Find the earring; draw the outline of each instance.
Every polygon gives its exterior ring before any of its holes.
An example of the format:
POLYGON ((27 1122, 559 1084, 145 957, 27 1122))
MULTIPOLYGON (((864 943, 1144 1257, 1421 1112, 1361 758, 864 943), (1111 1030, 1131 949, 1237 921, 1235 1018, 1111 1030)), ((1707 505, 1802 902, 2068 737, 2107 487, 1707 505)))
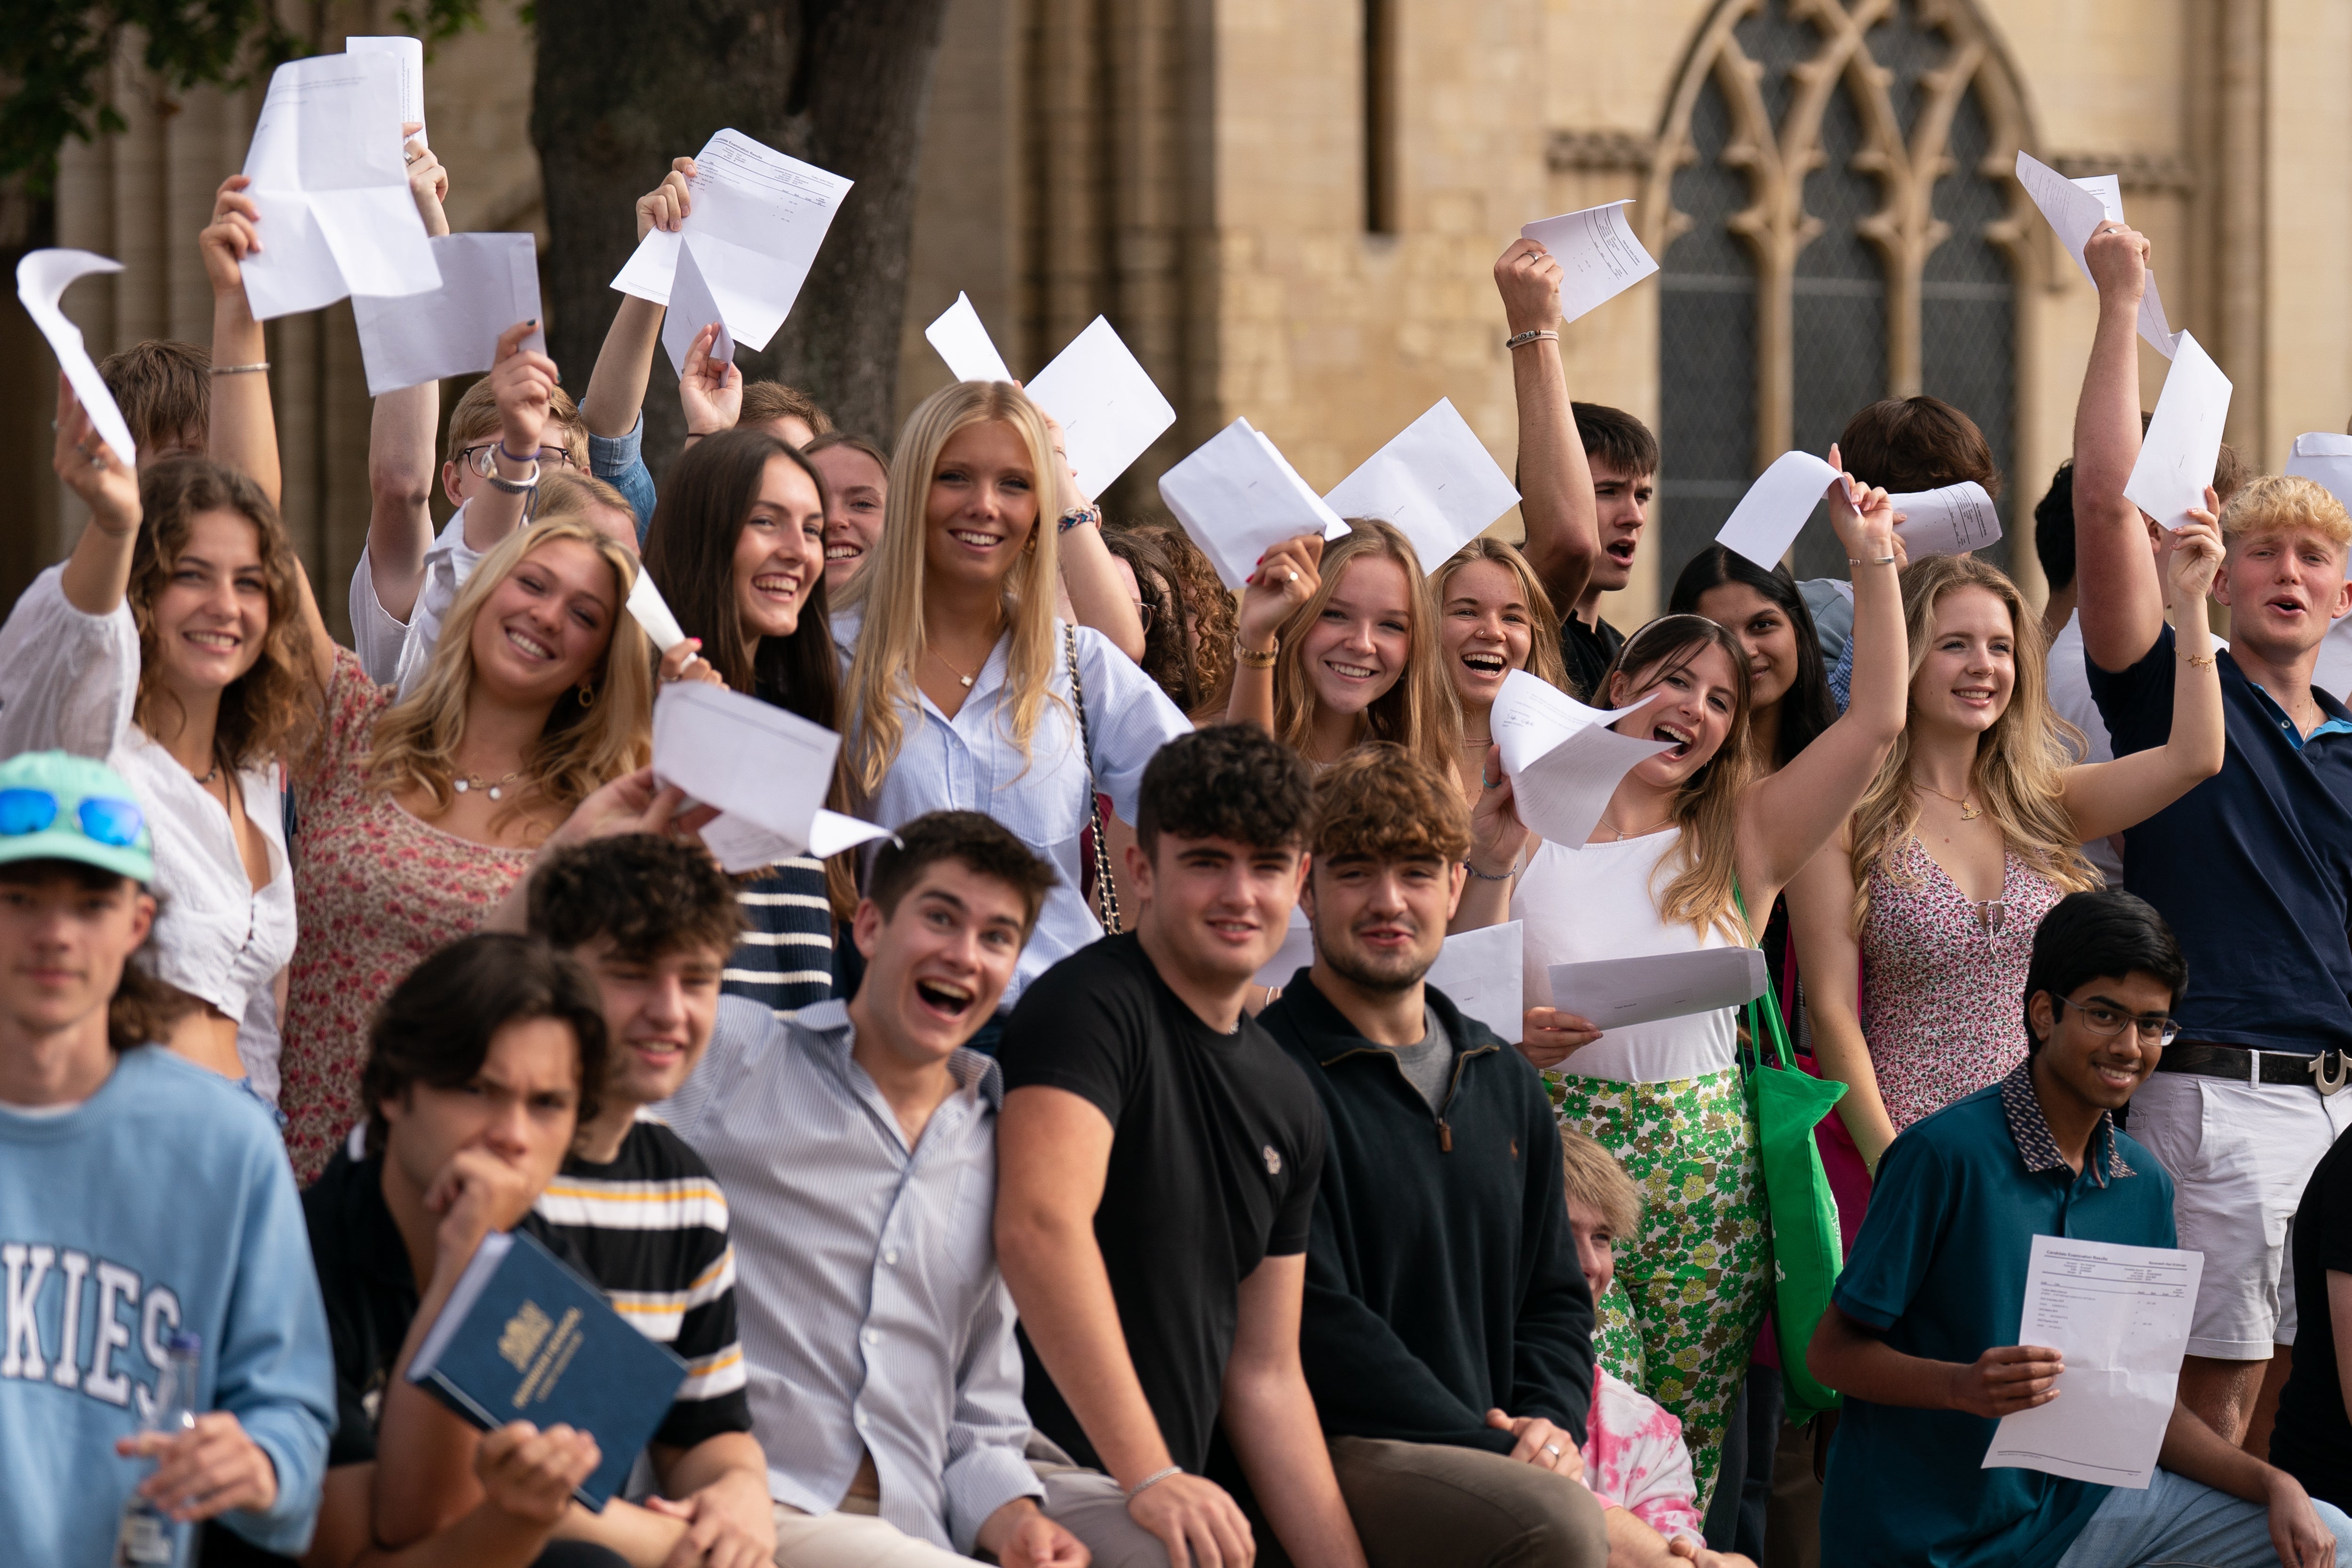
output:
POLYGON ((580 705, 584 710, 593 708, 596 699, 596 689, 591 683, 583 681, 575 693, 580 705))

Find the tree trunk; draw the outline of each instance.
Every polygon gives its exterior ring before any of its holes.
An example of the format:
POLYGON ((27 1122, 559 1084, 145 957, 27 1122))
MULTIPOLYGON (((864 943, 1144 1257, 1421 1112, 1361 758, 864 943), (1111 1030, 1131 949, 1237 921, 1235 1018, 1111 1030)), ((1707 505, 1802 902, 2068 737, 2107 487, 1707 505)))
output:
MULTIPOLYGON (((568 389, 582 393, 619 298, 609 284, 635 247, 633 201, 658 183, 673 157, 696 154, 713 133, 726 127, 854 181, 793 310, 765 353, 739 348, 738 363, 747 378, 782 380, 811 393, 842 427, 888 440, 895 433, 895 390, 921 131, 947 0, 572 0, 541 9, 531 132, 541 158, 551 247, 542 264, 549 342, 568 389)), ((667 355, 658 352, 646 398, 646 459, 658 474, 678 449, 684 431, 667 355)))

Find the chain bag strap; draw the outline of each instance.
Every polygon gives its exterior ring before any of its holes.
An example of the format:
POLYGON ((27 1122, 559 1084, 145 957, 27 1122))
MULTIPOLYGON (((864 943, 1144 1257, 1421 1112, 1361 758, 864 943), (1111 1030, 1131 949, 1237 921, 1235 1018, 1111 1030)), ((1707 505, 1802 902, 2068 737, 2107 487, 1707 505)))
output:
POLYGON ((1088 815, 1095 884, 1094 901, 1096 917, 1107 933, 1117 934, 1121 931, 1121 920, 1106 838, 1105 824, 1093 770, 1091 739, 1077 656, 1075 628, 1066 624, 1063 629, 1064 650, 1081 741, 1081 755, 1087 765, 1088 815))

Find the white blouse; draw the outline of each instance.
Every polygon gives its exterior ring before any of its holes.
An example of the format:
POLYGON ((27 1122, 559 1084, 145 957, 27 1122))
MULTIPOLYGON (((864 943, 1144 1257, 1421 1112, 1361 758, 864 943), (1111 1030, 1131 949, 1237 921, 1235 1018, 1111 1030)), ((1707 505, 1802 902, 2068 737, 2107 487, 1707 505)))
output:
MULTIPOLYGON (((1512 894, 1511 917, 1523 921, 1525 999, 1528 1006, 1556 1006, 1548 973, 1553 964, 1691 952, 1730 945, 1718 929, 1710 927, 1703 938, 1687 922, 1666 923, 1658 913, 1657 892, 1673 877, 1660 874, 1662 861, 1681 837, 1671 829, 1614 843, 1589 843, 1575 849, 1547 841, 1536 849, 1512 894)), ((1598 1040, 1571 1053, 1557 1071, 1617 1082, 1656 1083, 1702 1077, 1734 1067, 1738 1051, 1734 1011, 1727 1009, 1607 1029, 1598 1040)))
MULTIPOLYGON (((992 816, 1053 865, 1058 875, 999 1008, 1010 1009, 1028 983, 1060 959, 1104 935, 1081 891, 1080 835, 1090 820, 1087 763, 1080 752, 1060 621, 1055 621, 1051 700, 1042 706, 1029 756, 1024 756, 1011 735, 1011 694, 1005 683, 1011 636, 1000 637, 953 719, 923 696, 918 711, 903 713, 904 736, 897 757, 864 815, 877 825, 894 828, 929 811, 967 809, 992 816)), ((1161 745, 1192 731, 1192 726, 1155 682, 1099 632, 1080 626, 1075 641, 1093 748, 1094 778, 1122 820, 1134 823, 1142 772, 1161 745)), ((845 668, 861 623, 856 611, 844 611, 831 624, 845 668)))
POLYGON ((160 912, 145 952, 152 973, 240 1021, 239 1047, 257 1090, 275 1100, 278 1034, 270 984, 294 954, 296 919, 278 765, 245 768, 236 773, 246 813, 267 839, 271 877, 261 889, 252 888, 227 811, 186 770, 131 721, 139 676, 139 642, 132 614, 126 603, 106 616, 89 616, 72 605, 62 592, 61 566, 51 566, 20 597, 0 631, 0 756, 51 748, 104 760, 131 784, 152 833, 160 912))

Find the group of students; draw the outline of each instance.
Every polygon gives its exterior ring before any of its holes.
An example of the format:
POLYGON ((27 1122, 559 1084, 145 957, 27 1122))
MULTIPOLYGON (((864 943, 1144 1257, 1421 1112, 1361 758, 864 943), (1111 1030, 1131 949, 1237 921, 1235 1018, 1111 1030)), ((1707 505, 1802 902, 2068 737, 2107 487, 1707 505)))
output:
MULTIPOLYGON (((1236 596, 1178 526, 1111 522, 1076 488, 1057 426, 1013 384, 957 383, 919 405, 889 452, 694 344, 678 384, 688 437, 656 485, 639 449, 661 308, 625 297, 576 406, 520 321, 446 421, 431 384, 375 399, 369 532, 338 647, 282 525, 265 349, 238 268, 269 237, 236 175, 203 235, 215 344, 142 343, 101 367, 140 447, 128 467, 60 381, 55 467, 90 521, 0 627, 0 1535, 29 1562, 104 1555, 131 1488, 205 1526, 202 1561, 583 1565, 785 1563, 1460 1564, 2327 1563, 2352 1539, 2352 1157, 2327 1157, 2352 1100, 2352 710, 2311 684, 2322 637, 2352 606, 2345 507, 2308 479, 2251 476, 2227 449, 2202 512, 2164 533, 2122 494, 2140 443, 2133 330, 2149 247, 2113 223, 2087 248, 2102 310, 2068 464, 2035 512, 2049 607, 1974 557, 1906 558, 1890 495, 2001 477, 1965 414, 1925 396, 1871 405, 1843 432, 1826 507, 1850 575, 1810 584, 1712 548, 1630 637, 1598 614, 1633 572, 1662 454, 1638 419, 1570 397, 1558 345, 1559 263, 1523 238, 1495 265, 1517 398, 1524 545, 1480 538, 1432 567, 1382 519, 1268 549, 1236 596), (1778 1415, 1771 1239, 1732 1009, 1602 1030, 1551 994, 1551 965, 1759 944, 1802 1062, 1845 1090, 1822 1133, 1848 1256, 1807 1363, 1846 1401, 1813 1487, 1778 1415), (532 1233, 689 1369, 625 1498, 593 1514, 569 1497, 602 1458, 588 1432, 468 1426, 404 1375, 486 1234, 532 1233), (2015 1342, 2034 1233, 2200 1249, 2206 1267, 2158 1485, 2136 1491, 1981 1464, 1994 1417, 2056 1396, 2056 1353, 2015 1342), (653 698, 671 680, 718 682, 841 733, 832 803, 894 831, 879 849, 724 877, 697 837, 709 816, 649 767, 653 698), (1608 709, 1659 750, 1625 774, 1586 844, 1545 842, 1519 820, 1491 716, 1514 670, 1608 709), (1425 979, 1447 935, 1519 921, 1528 992, 1519 1016, 1471 1018, 1425 979), (203 1343, 194 1426, 159 1429, 157 1378, 179 1332, 203 1343), (690 636, 660 656, 625 606, 642 570, 690 636), (1296 907, 1313 932, 1311 963, 1262 986, 1296 907)), ((688 159, 635 205, 638 237, 691 211, 688 159)), ((411 142, 411 191, 438 234, 447 173, 411 142)))

